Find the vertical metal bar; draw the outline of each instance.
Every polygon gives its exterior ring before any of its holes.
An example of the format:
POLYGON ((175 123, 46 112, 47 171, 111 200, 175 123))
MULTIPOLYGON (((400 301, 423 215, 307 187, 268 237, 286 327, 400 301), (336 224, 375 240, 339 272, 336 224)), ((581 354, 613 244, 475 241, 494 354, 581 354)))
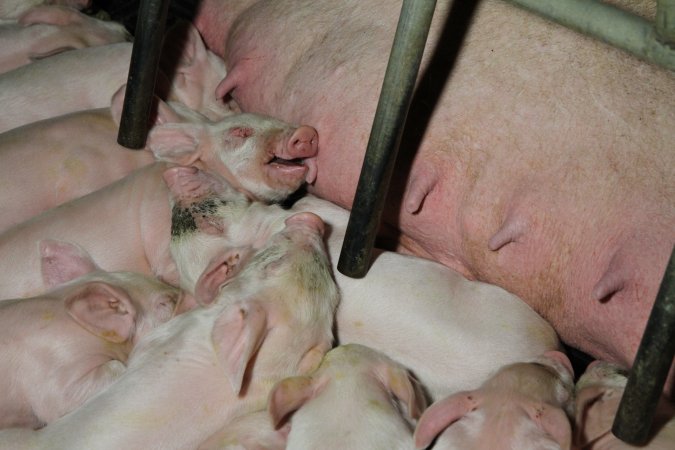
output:
MULTIPOLYGON (((671 70, 675 70, 675 48, 664 44, 657 38, 654 23, 606 3, 596 0, 505 0, 513 4, 535 13, 545 18, 600 40, 613 46, 624 50, 644 60, 661 66, 671 70)), ((673 0, 661 0, 661 13, 663 20, 672 21, 673 16, 672 7, 665 8, 666 3, 672 4, 673 0)))
POLYGON ((148 132, 148 122, 151 110, 155 83, 162 46, 169 3, 169 0, 141 0, 137 22, 123 107, 117 141, 122 146, 133 149, 139 149, 144 147, 148 132))
POLYGON ((351 277, 363 277, 367 272, 372 254, 373 247, 407 115, 435 7, 436 0, 404 0, 372 128, 340 256, 337 267, 340 272, 351 277))
POLYGON ((667 45, 674 49, 675 49, 675 0, 657 0, 657 5, 655 21, 655 25, 657 37, 662 43, 667 45))
POLYGON ((632 445, 643 445, 648 440, 656 408, 675 354, 675 249, 672 250, 671 256, 633 364, 613 425, 612 431, 616 437, 632 445))

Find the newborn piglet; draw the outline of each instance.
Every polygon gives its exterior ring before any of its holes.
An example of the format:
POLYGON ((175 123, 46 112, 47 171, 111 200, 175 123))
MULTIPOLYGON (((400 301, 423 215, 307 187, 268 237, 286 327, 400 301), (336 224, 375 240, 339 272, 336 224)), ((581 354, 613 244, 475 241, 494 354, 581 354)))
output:
POLYGON ((500 369, 477 390, 460 392, 435 403, 427 409, 418 422, 415 432, 415 444, 418 449, 426 448, 438 437, 433 449, 463 449, 486 450, 496 449, 525 450, 569 450, 571 443, 571 425, 567 415, 571 413, 573 382, 572 364, 562 352, 550 351, 533 361, 511 364, 500 369))
POLYGON ((42 261, 42 274, 46 285, 52 287, 48 293, 32 298, 4 300, 0 302, 0 382, 4 393, 0 401, 0 428, 15 426, 39 428, 76 408, 88 398, 110 384, 124 372, 128 354, 141 336, 172 317, 180 296, 180 291, 155 279, 129 272, 103 272, 80 248, 65 242, 45 240, 39 244, 42 261))
POLYGON ((268 409, 274 424, 279 425, 292 413, 287 449, 371 449, 408 450, 413 448, 413 429, 412 420, 418 418, 426 406, 426 400, 417 382, 405 368, 381 353, 359 344, 350 344, 337 347, 327 353, 318 369, 309 375, 292 377, 277 383, 270 395, 268 409))

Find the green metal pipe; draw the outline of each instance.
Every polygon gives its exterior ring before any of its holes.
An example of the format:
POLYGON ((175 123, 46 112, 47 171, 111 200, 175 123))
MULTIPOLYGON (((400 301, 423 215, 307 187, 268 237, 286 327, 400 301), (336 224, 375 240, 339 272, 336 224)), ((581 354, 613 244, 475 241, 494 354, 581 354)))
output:
POLYGON ((642 338, 611 430, 615 436, 632 445, 643 445, 648 441, 656 408, 675 355, 675 248, 673 250, 642 338))
MULTIPOLYGON (((649 21, 608 4, 603 3, 597 0, 505 0, 511 3, 535 13, 555 22, 600 40, 611 45, 629 52, 642 59, 661 66, 671 70, 675 70, 675 49, 661 42, 657 37, 655 26, 649 21)), ((668 28, 672 33, 673 13, 673 0, 660 1, 661 20, 670 24, 668 28)), ((666 29, 664 24, 661 29, 666 29)))
POLYGON ((675 49, 675 0, 657 0, 657 5, 655 21, 656 31, 657 37, 663 44, 668 45, 671 49, 675 49))
POLYGON ((436 0, 404 0, 373 123, 342 248, 337 267, 339 271, 347 276, 357 278, 363 277, 367 273, 372 255, 372 251, 401 138, 407 114, 411 101, 421 61, 436 3, 436 0))

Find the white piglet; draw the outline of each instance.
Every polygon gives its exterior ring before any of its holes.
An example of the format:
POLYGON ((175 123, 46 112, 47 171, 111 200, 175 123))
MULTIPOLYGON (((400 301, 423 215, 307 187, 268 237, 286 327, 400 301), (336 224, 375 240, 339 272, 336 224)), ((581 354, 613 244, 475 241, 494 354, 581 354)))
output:
MULTIPOLYGON (((0 75, 0 101, 11 114, 5 114, 0 117, 0 132, 40 120, 82 110, 108 107, 115 92, 127 82, 132 48, 132 43, 124 42, 74 50, 52 56, 0 75)), ((178 58, 170 73, 159 72, 156 90, 159 97, 168 101, 178 101, 215 119, 232 114, 232 107, 211 95, 217 79, 225 73, 224 63, 206 48, 197 31, 192 28, 190 33, 181 36, 177 43, 172 38, 173 34, 167 33, 165 48, 179 44, 181 51, 173 50, 178 58)))
POLYGON ((31 8, 42 5, 61 5, 70 7, 74 9, 81 10, 89 6, 92 0, 0 0, 0 19, 15 19, 31 8))
POLYGON ((406 368, 381 353, 356 343, 336 347, 326 354, 318 369, 307 375, 288 378, 277 383, 270 394, 268 409, 273 423, 278 426, 286 419, 290 419, 290 431, 286 448, 290 450, 321 449, 330 450, 353 449, 388 450, 409 450, 413 448, 414 419, 418 419, 426 406, 426 400, 419 385, 406 368))
POLYGON ((551 351, 532 361, 511 364, 501 368, 478 389, 459 392, 432 404, 420 418, 415 431, 415 445, 417 449, 427 448, 437 437, 433 450, 491 450, 495 449, 512 450, 569 450, 571 446, 571 425, 568 415, 572 415, 573 387, 573 374, 571 364, 562 352, 551 351))
POLYGON ((4 73, 17 68, 31 63, 36 60, 46 58, 65 51, 120 42, 131 41, 131 36, 121 23, 106 21, 81 13, 75 9, 62 6, 51 5, 35 7, 25 12, 15 21, 3 21, 0 25, 0 40, 3 44, 0 48, 0 73, 4 73))
MULTIPOLYGON (((268 245, 251 257, 239 273, 220 289, 209 306, 196 308, 178 316, 144 336, 130 355, 127 370, 115 383, 74 411, 39 430, 0 432, 0 444, 16 448, 88 450, 159 448, 164 450, 196 448, 210 437, 239 418, 257 411, 264 411, 270 388, 281 379, 313 370, 331 343, 334 310, 338 300, 338 292, 331 275, 321 236, 323 225, 318 217, 303 212, 287 219, 287 226, 272 238, 268 245)), ((196 233, 184 233, 175 244, 189 246, 196 233)))
POLYGON ((124 372, 128 354, 139 339, 150 330, 173 317, 177 304, 181 298, 180 290, 152 278, 129 272, 103 272, 81 248, 65 242, 47 240, 41 242, 42 275, 51 290, 38 297, 0 301, 0 384, 3 395, 0 399, 0 428, 15 426, 38 428, 62 416, 79 406, 89 397, 112 383, 124 372))

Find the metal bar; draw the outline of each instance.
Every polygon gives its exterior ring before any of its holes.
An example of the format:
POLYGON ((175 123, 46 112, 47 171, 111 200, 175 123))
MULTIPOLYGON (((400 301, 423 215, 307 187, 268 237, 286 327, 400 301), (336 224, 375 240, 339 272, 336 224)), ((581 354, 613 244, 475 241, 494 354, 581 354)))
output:
POLYGON ((656 32, 657 38, 664 44, 669 46, 673 49, 675 49, 675 0, 657 0, 657 5, 655 21, 656 32))
POLYGON ((169 3, 169 0, 141 0, 137 22, 122 113, 117 141, 122 146, 133 149, 139 149, 144 148, 148 132, 148 122, 151 110, 155 83, 162 46, 169 3))
POLYGON ((356 278, 365 276, 371 260, 372 251, 404 126, 435 7, 436 0, 404 0, 402 6, 398 24, 364 160, 338 264, 338 270, 345 275, 356 278))
MULTIPOLYGON (((598 39, 604 42, 629 52, 642 59, 661 66, 671 70, 675 70, 675 49, 668 46, 658 40, 654 24, 647 20, 597 0, 505 0, 555 22, 598 39)), ((672 7, 665 8, 662 2, 660 9, 663 20, 670 21, 672 28, 672 20, 673 16, 672 7)), ((672 0, 666 1, 672 4, 672 0)))
POLYGON ((612 431, 616 437, 632 445, 643 445, 648 440, 656 408, 675 354, 675 249, 672 250, 671 256, 633 364, 613 425, 612 431))

